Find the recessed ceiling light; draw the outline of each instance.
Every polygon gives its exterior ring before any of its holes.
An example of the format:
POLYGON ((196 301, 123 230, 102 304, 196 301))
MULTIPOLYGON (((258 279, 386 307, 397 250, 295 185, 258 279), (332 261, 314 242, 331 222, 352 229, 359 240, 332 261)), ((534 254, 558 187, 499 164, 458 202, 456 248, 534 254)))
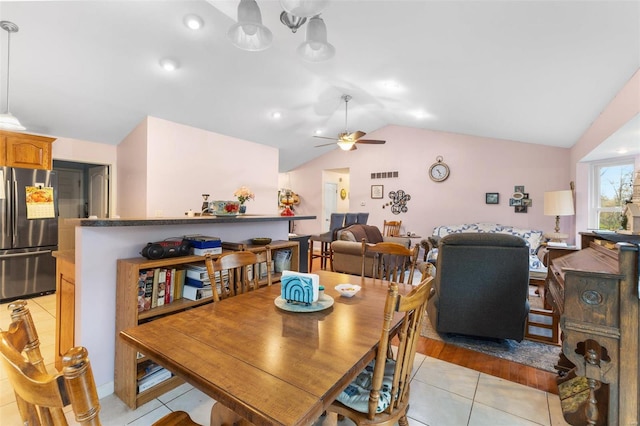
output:
POLYGON ((315 135, 320 135, 324 132, 320 129, 318 129, 315 131, 315 135))
POLYGON ((189 28, 193 30, 197 30, 201 28, 204 24, 204 22, 202 18, 194 14, 189 14, 184 17, 184 24, 189 28))
POLYGON ((274 119, 280 119, 282 115, 281 113, 276 111, 271 114, 271 117, 274 119))
POLYGON ((430 114, 422 110, 417 110, 410 113, 415 118, 419 120, 428 119, 432 118, 434 117, 430 114))
POLYGON ((160 66, 166 71, 175 71, 179 66, 178 62, 176 60, 169 58, 164 58, 159 61, 160 66))
POLYGON ((397 81, 391 80, 380 81, 379 85, 383 88, 390 91, 399 91, 403 90, 403 88, 397 81))
POLYGON ((629 151, 625 148, 621 148, 615 151, 619 154, 625 154, 629 151))

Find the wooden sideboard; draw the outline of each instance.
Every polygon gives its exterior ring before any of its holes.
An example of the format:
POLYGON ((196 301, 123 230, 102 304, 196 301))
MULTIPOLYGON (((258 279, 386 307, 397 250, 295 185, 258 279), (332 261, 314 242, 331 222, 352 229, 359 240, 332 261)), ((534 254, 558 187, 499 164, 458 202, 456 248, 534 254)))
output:
POLYGON ((638 266, 639 259, 638 246, 625 243, 612 244, 588 238, 582 250, 559 252, 549 261, 547 281, 547 300, 560 319, 562 338, 562 354, 557 366, 560 374, 558 381, 564 417, 570 424, 621 425, 638 425, 640 417, 640 384, 639 369, 640 347, 640 308, 638 266))

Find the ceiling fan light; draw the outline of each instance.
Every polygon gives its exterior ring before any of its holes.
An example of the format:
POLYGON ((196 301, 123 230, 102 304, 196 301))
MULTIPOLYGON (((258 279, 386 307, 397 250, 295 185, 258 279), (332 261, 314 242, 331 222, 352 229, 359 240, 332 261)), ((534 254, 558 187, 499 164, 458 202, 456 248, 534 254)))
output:
POLYGON ((326 26, 323 20, 318 15, 309 20, 307 25, 305 41, 298 47, 297 51, 300 56, 306 60, 313 62, 318 62, 330 59, 335 55, 335 48, 327 40, 327 35, 326 26))
POLYGON ((11 130, 26 130, 25 126, 22 126, 18 119, 9 112, 4 112, 6 113, 0 114, 0 129, 11 130))
POLYGON ((280 15, 280 21, 286 26, 295 34, 299 28, 308 20, 304 17, 299 17, 289 13, 284 10, 280 15))
POLYGON ((261 51, 270 47, 273 37, 271 32, 267 27, 262 24, 261 12, 255 0, 241 0, 238 9, 238 22, 229 29, 227 34, 232 43, 237 47, 243 50, 252 51, 261 51))
POLYGON ((355 143, 355 141, 345 140, 339 140, 337 143, 337 144, 342 150, 347 151, 351 150, 355 143))
POLYGON ((280 0, 280 4, 285 11, 296 16, 301 17, 311 17, 319 14, 323 11, 327 4, 329 0, 280 0))

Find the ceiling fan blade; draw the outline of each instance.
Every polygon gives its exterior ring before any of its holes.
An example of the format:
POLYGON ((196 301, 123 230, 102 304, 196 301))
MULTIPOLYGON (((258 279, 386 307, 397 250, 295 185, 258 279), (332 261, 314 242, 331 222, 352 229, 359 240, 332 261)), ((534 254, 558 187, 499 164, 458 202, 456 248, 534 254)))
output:
POLYGON ((316 147, 322 147, 331 145, 335 145, 337 143, 336 142, 330 143, 313 146, 316 147))
POLYGON ((355 143, 353 145, 349 150, 349 151, 353 151, 358 149, 355 143))
POLYGON ((357 140, 362 137, 366 135, 367 134, 361 131, 355 131, 357 132, 353 132, 350 136, 355 140, 357 140))
POLYGON ((360 139, 362 140, 357 140, 356 143, 367 144, 384 144, 387 142, 384 140, 374 140, 360 139))
POLYGON ((332 137, 317 136, 315 135, 312 137, 318 138, 332 140, 336 141, 336 138, 332 137))

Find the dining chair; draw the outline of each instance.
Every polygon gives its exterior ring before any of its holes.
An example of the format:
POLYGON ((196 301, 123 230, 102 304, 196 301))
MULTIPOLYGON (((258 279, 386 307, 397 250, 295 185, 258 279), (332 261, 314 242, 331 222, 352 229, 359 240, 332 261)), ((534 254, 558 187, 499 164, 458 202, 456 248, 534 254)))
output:
POLYGON ((272 286, 271 257, 271 249, 267 244, 264 251, 257 252, 243 251, 224 254, 215 259, 213 255, 205 255, 205 262, 212 287, 215 285, 216 289, 213 293, 214 302, 252 290, 259 288, 261 284, 272 286), (265 278, 262 273, 263 269, 265 272, 265 278))
POLYGON ((369 276, 375 278, 398 282, 412 283, 417 263, 419 250, 418 244, 411 249, 401 244, 393 242, 382 242, 374 244, 367 243, 363 238, 361 251, 362 259, 362 277, 369 276), (372 270, 367 272, 367 264, 372 265, 372 270), (373 262, 366 262, 368 257, 373 257, 373 262))
POLYGON ((400 232, 400 228, 402 223, 402 221, 390 221, 384 220, 383 227, 383 236, 399 236, 400 232))
POLYGON ((392 425, 397 422, 401 426, 408 426, 407 413, 409 406, 409 385, 418 341, 433 278, 427 277, 407 295, 400 295, 397 282, 390 282, 384 308, 384 316, 380 341, 375 358, 340 394, 327 410, 348 418, 358 425, 366 425, 379 424, 392 425), (403 313, 404 317, 399 330, 392 330, 391 323, 396 312, 403 313), (397 342, 397 350, 393 351, 391 343, 394 337, 397 342))
MULTIPOLYGON (((19 413, 24 425, 63 426, 69 425, 62 409, 70 404, 77 423, 82 425, 99 426, 101 422, 99 417, 100 405, 91 367, 86 348, 79 346, 70 349, 62 357, 62 373, 56 372, 51 374, 47 372, 40 352, 38 335, 26 301, 18 300, 8 304, 12 321, 7 331, 0 330, 0 359, 9 382, 13 388, 19 413)), ((201 426, 192 421, 185 411, 173 412, 156 422, 153 426, 201 426)))

